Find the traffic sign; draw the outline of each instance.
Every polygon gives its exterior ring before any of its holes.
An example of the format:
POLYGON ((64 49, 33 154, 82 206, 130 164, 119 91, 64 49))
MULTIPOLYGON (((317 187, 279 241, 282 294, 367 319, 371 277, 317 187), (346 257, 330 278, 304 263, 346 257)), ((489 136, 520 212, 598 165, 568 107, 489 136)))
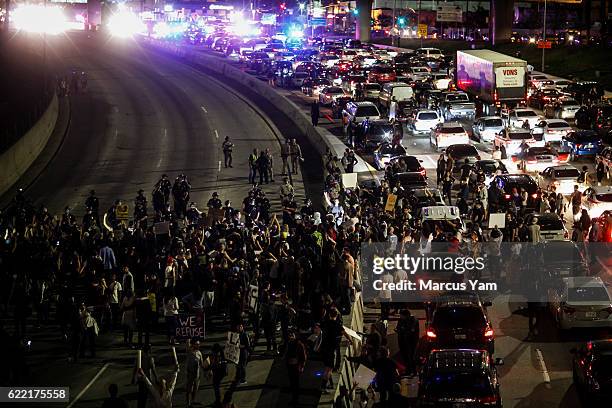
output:
POLYGON ((544 41, 540 40, 537 44, 537 48, 542 49, 551 49, 552 47, 552 42, 550 41, 544 41))
POLYGON ((426 24, 418 24, 418 37, 421 38, 427 38, 428 32, 428 25, 426 24))

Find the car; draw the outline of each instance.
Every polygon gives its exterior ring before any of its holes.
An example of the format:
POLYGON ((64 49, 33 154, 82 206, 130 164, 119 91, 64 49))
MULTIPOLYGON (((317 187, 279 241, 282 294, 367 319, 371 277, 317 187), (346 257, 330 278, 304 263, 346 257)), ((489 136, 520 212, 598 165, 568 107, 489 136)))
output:
POLYGON ((547 76, 543 74, 533 73, 529 73, 528 76, 528 82, 531 87, 535 87, 545 81, 549 80, 548 76, 547 76))
POLYGON ((291 79, 291 82, 294 88, 301 88, 303 85, 305 80, 309 79, 310 75, 306 72, 300 71, 302 72, 294 72, 294 73, 291 79))
POLYGON ((380 145, 374 152, 374 166, 379 170, 383 170, 390 161, 397 157, 404 156, 406 155, 406 150, 403 146, 399 145, 394 145, 385 142, 380 145))
POLYGON ((544 145, 543 141, 538 141, 535 139, 530 131, 519 127, 520 128, 504 128, 499 134, 495 135, 493 142, 493 146, 500 149, 502 159, 506 159, 520 152, 520 148, 524 141, 529 146, 542 146, 544 145))
POLYGON ((342 112, 343 121, 345 128, 345 132, 350 127, 356 126, 362 122, 367 118, 370 120, 376 120, 381 118, 380 112, 374 103, 367 101, 360 102, 350 102, 346 104, 346 108, 342 112))
POLYGON ((593 186, 584 190, 582 200, 582 208, 587 209, 590 217, 593 218, 599 217, 603 212, 612 210, 612 186, 593 186))
POLYGON ((373 153, 380 146, 386 143, 390 144, 393 139, 394 125, 385 119, 373 120, 363 121, 358 125, 357 134, 361 136, 361 140, 357 137, 357 142, 360 146, 362 152, 369 153, 373 153))
POLYGON ((477 293, 456 291, 458 292, 446 292, 439 295, 430 306, 434 310, 430 310, 431 316, 426 329, 426 338, 430 349, 443 348, 471 348, 484 349, 493 355, 494 351, 494 333, 492 324, 487 315, 486 308, 491 303, 482 303, 477 293))
POLYGON ((407 190, 418 188, 423 188, 427 187, 427 177, 419 172, 402 172, 400 173, 396 173, 391 176, 390 183, 394 187, 398 182, 401 187, 407 190))
POLYGON ((564 95, 556 89, 552 88, 542 88, 534 93, 528 98, 528 102, 529 106, 542 110, 544 107, 544 105, 555 100, 564 95))
MULTIPOLYGON (((421 210, 421 221, 424 226, 426 224, 430 231, 435 231, 437 227, 441 228, 443 233, 447 239, 458 238, 461 242, 462 237, 466 232, 466 227, 461 217, 460 212, 457 206, 445 205, 447 206, 434 205, 436 206, 423 207, 421 210)), ((450 279, 462 278, 462 276, 452 271, 450 279)), ((447 246, 445 241, 441 246, 447 246)), ((430 276, 435 279, 437 279, 435 275, 430 276)), ((447 271, 434 271, 438 273, 447 271)))
POLYGON ((561 78, 555 78, 550 80, 554 83, 553 84, 554 88, 562 92, 570 85, 574 82, 561 78))
POLYGON ((505 165, 501 160, 485 159, 476 161, 473 165, 473 168, 476 173, 483 172, 485 176, 485 186, 489 186, 491 182, 496 175, 509 174, 505 165))
POLYGON ((530 175, 524 174, 503 174, 501 175, 496 175, 491 182, 491 183, 496 185, 502 192, 502 196, 500 202, 508 205, 513 199, 514 201, 513 193, 515 189, 520 194, 521 189, 524 189, 528 194, 527 210, 533 210, 540 196, 537 183, 530 175))
POLYGON ((612 328, 612 300, 606 286, 600 277, 592 276, 573 277, 565 277, 551 283, 547 289, 548 295, 548 304, 553 317, 559 329, 564 330, 576 328, 612 328))
POLYGON ((366 100, 372 101, 376 101, 378 100, 381 89, 382 88, 380 84, 374 83, 366 83, 364 84, 363 85, 363 98, 366 100))
POLYGON ((412 88, 408 85, 404 83, 398 82, 391 82, 383 85, 382 89, 379 94, 379 98, 378 101, 380 106, 385 109, 388 109, 392 100, 395 98, 396 102, 399 102, 412 99, 414 96, 414 92, 412 88))
POLYGON ((412 66, 404 73, 409 83, 414 82, 426 81, 430 76, 430 68, 423 66, 412 66))
POLYGON ((459 122, 448 122, 444 123, 440 123, 430 131, 430 144, 438 150, 442 149, 454 144, 469 144, 470 141, 467 133, 463 127, 459 122))
POLYGON ((383 83, 392 82, 396 81, 396 74, 392 67, 388 66, 374 66, 370 71, 368 75, 368 82, 383 83))
POLYGON ((353 98, 350 96, 341 96, 343 97, 338 97, 334 99, 331 105, 332 115, 332 117, 337 119, 342 118, 342 111, 347 108, 345 107, 348 103, 353 101, 353 98))
POLYGON ((442 90, 448 90, 449 87, 452 82, 452 78, 448 75, 443 73, 433 73, 430 75, 435 89, 442 90))
POLYGON ((420 377, 418 395, 418 406, 425 408, 468 408, 502 407, 500 388, 496 365, 503 365, 503 360, 499 359, 493 361, 493 357, 486 350, 470 349, 436 349, 430 353, 423 367, 420 377))
POLYGON ((336 86, 330 86, 322 89, 319 93, 319 100, 320 104, 326 106, 330 106, 335 99, 341 97, 347 96, 343 88, 336 86))
POLYGON ((476 115, 476 111, 475 104, 469 100, 469 98, 467 94, 463 92, 449 92, 445 94, 444 99, 441 104, 440 109, 446 121, 450 121, 456 119, 462 119, 473 120, 476 115))
POLYGON ((426 177, 426 170, 422 165, 422 161, 418 159, 414 156, 408 155, 400 155, 392 158, 388 163, 392 165, 398 163, 400 167, 400 173, 409 172, 418 173, 426 177))
POLYGON ((561 141, 564 136, 573 131, 571 127, 565 120, 561 119, 547 119, 538 122, 533 128, 532 132, 535 136, 542 135, 544 142, 556 142, 561 141))
POLYGON ((437 48, 427 47, 423 47, 422 48, 418 48, 415 52, 416 56, 421 57, 428 57, 438 59, 442 59, 444 55, 443 54, 441 50, 437 48))
POLYGON ((612 396, 612 339, 591 340, 575 348, 573 348, 569 351, 573 354, 572 363, 572 375, 574 384, 578 392, 582 398, 586 402, 586 406, 603 406, 612 396))
POLYGON ((529 147, 523 155, 516 155, 512 157, 513 160, 518 162, 517 168, 527 172, 539 172, 550 166, 559 164, 559 158, 557 152, 548 147, 529 147))
POLYGON ((589 276, 591 273, 585 255, 576 242, 566 240, 561 241, 550 241, 542 243, 538 249, 538 256, 539 260, 536 264, 537 272, 542 274, 540 276, 544 283, 543 288, 547 283, 557 281, 562 278, 567 277, 576 277, 589 276))
POLYGON ((540 227, 540 232, 541 238, 545 241, 564 241, 569 239, 569 233, 564 224, 563 220, 555 213, 545 213, 543 214, 533 213, 527 215, 525 219, 526 225, 532 225, 534 218, 540 227))
POLYGON ((566 88, 562 91, 566 94, 581 102, 582 103, 591 92, 593 88, 597 89, 601 87, 597 82, 593 81, 577 81, 572 83, 565 87, 566 88))
POLYGON ((454 144, 446 147, 446 152, 449 158, 454 163, 452 168, 453 172, 459 172, 464 164, 466 164, 466 160, 469 165, 473 165, 477 161, 481 159, 480 154, 474 146, 470 144, 454 144))
POLYGON ((419 110, 410 117, 408 121, 408 127, 411 131, 413 135, 417 136, 418 135, 429 134, 434 127, 443 122, 443 119, 439 115, 437 111, 433 110, 419 110))
POLYGON ((599 153, 603 146, 602 139, 593 131, 583 130, 581 131, 572 131, 562 138, 561 145, 570 155, 569 159, 572 161, 584 156, 595 156, 599 153))
POLYGON ((575 99, 568 97, 561 97, 556 100, 547 102, 543 108, 545 118, 550 118, 567 119, 574 120, 576 112, 580 109, 580 105, 575 99))
POLYGON ((480 118, 476 120, 472 126, 473 137, 480 142, 491 142, 495 139, 495 135, 501 132, 504 128, 504 126, 502 118, 498 116, 486 116, 480 118))
POLYGON ((542 118, 532 109, 525 108, 517 108, 512 110, 508 110, 502 109, 501 116, 504 121, 505 127, 515 128, 519 128, 523 127, 524 122, 527 121, 530 129, 534 127, 542 118))
POLYGON ((332 85, 328 79, 322 78, 310 79, 312 80, 305 79, 302 85, 302 92, 309 96, 318 96, 320 90, 324 88, 332 85))
POLYGON ((560 165, 558 166, 551 166, 544 169, 538 176, 538 182, 540 187, 545 190, 554 191, 566 195, 573 193, 575 185, 579 184, 577 180, 580 175, 580 171, 576 167, 569 165, 560 165))
POLYGON ((413 196, 414 200, 411 204, 411 208, 415 211, 417 218, 421 215, 420 213, 422 208, 426 207, 437 206, 446 206, 445 202, 440 191, 435 188, 423 187, 425 188, 416 188, 408 192, 408 197, 413 196))

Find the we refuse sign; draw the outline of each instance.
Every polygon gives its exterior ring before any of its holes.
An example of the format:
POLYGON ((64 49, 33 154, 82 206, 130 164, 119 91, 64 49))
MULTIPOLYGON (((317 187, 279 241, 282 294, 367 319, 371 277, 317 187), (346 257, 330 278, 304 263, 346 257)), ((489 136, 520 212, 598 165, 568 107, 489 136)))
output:
POLYGON ((189 339, 204 340, 205 336, 205 320, 203 314, 192 314, 188 315, 178 315, 178 323, 176 329, 175 336, 177 339, 184 340, 189 339))

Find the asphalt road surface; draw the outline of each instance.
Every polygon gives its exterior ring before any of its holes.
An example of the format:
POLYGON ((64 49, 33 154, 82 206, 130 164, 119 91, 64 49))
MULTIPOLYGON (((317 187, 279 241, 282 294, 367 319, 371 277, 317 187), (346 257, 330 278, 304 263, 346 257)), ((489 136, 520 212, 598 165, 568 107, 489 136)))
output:
MULTIPOLYGON (((52 214, 59 214, 68 205, 78 217, 84 213, 84 201, 93 188, 100 199, 100 211, 104 211, 118 198, 130 204, 141 187, 149 198, 153 186, 164 172, 172 180, 180 173, 186 173, 192 185, 191 200, 199 203, 200 209, 204 209, 212 191, 218 191, 222 200, 229 199, 238 209, 248 189, 248 154, 254 149, 270 148, 275 158, 275 171, 280 172, 280 141, 292 130, 288 118, 275 114, 273 107, 249 94, 241 93, 198 70, 161 54, 142 49, 134 40, 112 40, 100 35, 88 37, 84 32, 49 38, 49 58, 59 76, 76 70, 88 73, 88 85, 85 91, 70 95, 69 102, 64 100, 63 121, 67 123, 66 131, 57 132, 44 155, 52 160, 26 175, 16 186, 26 187, 25 195, 37 205, 46 205, 52 214), (226 135, 235 143, 233 168, 224 168, 221 145, 226 135)), ((55 325, 38 329, 29 328, 32 350, 28 361, 34 384, 49 386, 69 386, 74 407, 100 407, 109 383, 118 383, 121 394, 135 406, 136 386, 130 385, 136 352, 123 346, 119 332, 99 336, 97 358, 86 358, 76 363, 67 362, 68 348, 59 335, 59 330, 55 325)), ((262 354, 256 353, 248 368, 248 386, 239 386, 233 399, 241 407, 270 406, 283 405, 291 396, 281 388, 287 385, 283 360, 262 354)), ((164 335, 152 335, 152 342, 160 374, 167 374, 172 364, 172 357, 164 335)), ((215 342, 224 343, 226 322, 219 320, 215 329, 209 329, 205 350, 215 342)), ((277 174, 275 182, 262 187, 270 198, 273 210, 278 209, 280 178, 277 174)), ((213 403, 214 398, 209 381, 203 381, 199 399, 203 406, 213 403)), ((175 401, 178 406, 185 406, 184 373, 179 375, 175 401)), ((306 195, 301 171, 293 180, 299 204, 306 195)), ((312 364, 308 369, 317 389, 319 367, 312 364)), ((310 407, 318 400, 318 392, 305 396, 310 407)), ((223 388, 229 387, 235 371, 232 366, 223 388)), ((311 153, 307 145, 302 147, 308 163, 311 153)), ((182 363, 183 345, 176 350, 182 363)), ((318 162, 312 162, 312 168, 320 173, 318 162)), ((1 199, 5 204, 11 197, 10 193, 1 199)), ((323 184, 317 180, 310 180, 309 185, 323 184)), ((305 179, 311 177, 307 167, 305 179)))

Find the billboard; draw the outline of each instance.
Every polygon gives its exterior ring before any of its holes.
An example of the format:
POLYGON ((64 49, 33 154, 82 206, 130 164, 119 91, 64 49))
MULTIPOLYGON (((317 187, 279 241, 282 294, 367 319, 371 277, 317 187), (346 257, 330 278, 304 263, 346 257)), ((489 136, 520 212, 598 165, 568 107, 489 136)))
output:
POLYGON ((453 5, 439 5, 436 10, 436 20, 439 22, 462 22, 462 18, 463 14, 461 6, 453 5))
POLYGON ((523 87, 525 78, 525 67, 514 66, 516 67, 499 67, 495 69, 496 84, 497 88, 523 87))

